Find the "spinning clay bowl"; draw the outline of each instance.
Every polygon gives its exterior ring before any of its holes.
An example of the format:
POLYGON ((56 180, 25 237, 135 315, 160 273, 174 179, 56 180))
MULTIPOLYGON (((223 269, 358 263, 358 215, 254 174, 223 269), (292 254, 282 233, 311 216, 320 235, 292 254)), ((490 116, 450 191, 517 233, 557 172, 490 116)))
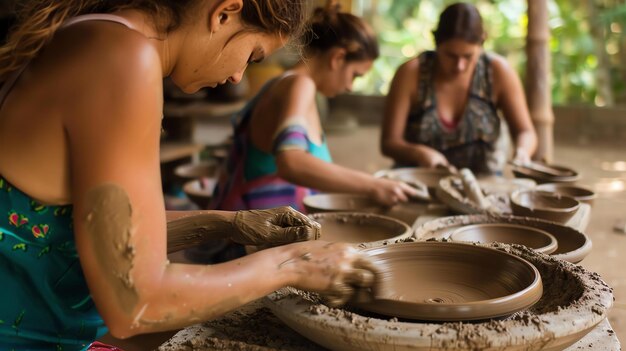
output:
POLYGON ((530 190, 515 191, 511 195, 511 208, 514 215, 523 216, 535 217, 557 222, 562 223, 566 223, 576 212, 580 208, 580 203, 572 197, 559 195, 544 191, 530 190))
POLYGON ((488 224, 476 224, 461 227, 453 231, 449 238, 454 241, 474 242, 485 243, 498 242, 506 244, 520 244, 542 253, 548 254, 554 252, 557 248, 558 244, 556 238, 545 231, 536 228, 513 224, 499 223, 490 223, 488 224))
POLYGON ((370 198, 362 195, 333 193, 325 193, 306 196, 303 200, 304 207, 308 213, 327 212, 357 212, 380 213, 384 209, 370 198))
POLYGON ((311 214, 308 216, 322 225, 320 240, 335 242, 360 243, 364 246, 379 245, 386 241, 394 241, 410 237, 412 233, 411 228, 403 222, 386 216, 359 212, 329 212, 311 214))
POLYGON ((593 201, 596 197, 596 193, 591 190, 587 189, 583 187, 572 185, 565 183, 546 183, 540 185, 536 187, 536 190, 546 191, 558 194, 559 195, 572 197, 580 202, 588 203, 589 205, 593 205, 593 201))
MULTIPOLYGON (((480 248, 490 247, 519 257, 531 263, 540 273, 543 283, 543 296, 532 307, 502 319, 477 322, 438 323, 399 321, 395 318, 374 317, 355 310, 331 308, 323 304, 317 295, 286 287, 269 295, 264 302, 280 320, 302 335, 330 350, 342 351, 363 350, 428 351, 469 350, 505 350, 509 351, 564 350, 583 337, 605 319, 614 299, 611 290, 598 275, 567 262, 556 259, 519 245, 488 244, 476 246, 480 248)), ((438 246, 438 242, 427 242, 418 244, 438 246)), ((492 276, 493 281, 500 281, 501 276, 492 276)), ((375 253, 374 249, 368 249, 370 253, 375 253)), ((401 257, 408 260, 408 254, 401 257)), ((439 307, 443 304, 432 304, 439 307)))
POLYGON ((477 215, 462 215, 460 216, 453 216, 436 219, 423 224, 414 230, 414 236, 417 240, 446 239, 457 229, 467 225, 476 224, 494 223, 503 224, 515 224, 539 229, 549 233, 556 238, 558 247, 550 256, 573 263, 577 263, 583 260, 586 255, 592 250, 592 242, 585 234, 571 227, 558 223, 535 218, 511 216, 477 215))
POLYGON ((535 267, 519 257, 485 247, 463 243, 441 242, 415 242, 390 245, 363 250, 380 270, 377 280, 377 298, 370 303, 357 305, 362 309, 391 317, 437 321, 479 320, 505 316, 530 307, 540 299, 542 294, 542 285, 539 273, 535 267))

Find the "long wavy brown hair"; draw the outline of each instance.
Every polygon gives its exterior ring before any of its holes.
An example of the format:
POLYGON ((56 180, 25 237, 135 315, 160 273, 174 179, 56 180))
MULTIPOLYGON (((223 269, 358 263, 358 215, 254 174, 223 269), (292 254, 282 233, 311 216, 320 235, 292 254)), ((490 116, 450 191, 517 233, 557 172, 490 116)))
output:
MULTIPOLYGON (((17 9, 17 23, 12 29, 4 46, 0 47, 0 82, 6 81, 11 74, 16 71, 25 63, 33 59, 51 39, 56 30, 69 18, 83 14, 96 13, 109 13, 123 9, 137 9, 147 12, 156 19, 155 23, 164 23, 161 29, 167 32, 174 30, 181 24, 190 8, 200 0, 41 0, 25 0, 20 2, 17 9)), ((275 33, 291 38, 299 36, 305 22, 306 17, 305 0, 243 0, 242 18, 245 23, 261 31, 269 33, 275 33)))

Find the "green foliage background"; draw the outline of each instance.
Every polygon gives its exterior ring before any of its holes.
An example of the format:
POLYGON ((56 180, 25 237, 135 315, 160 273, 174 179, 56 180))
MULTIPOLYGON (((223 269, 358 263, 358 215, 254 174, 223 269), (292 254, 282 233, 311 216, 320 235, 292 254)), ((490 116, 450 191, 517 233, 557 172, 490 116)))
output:
MULTIPOLYGON (((609 59, 606 66, 610 79, 607 83, 617 103, 626 103, 626 39, 622 32, 626 27, 626 5, 623 0, 549 0, 548 4, 551 35, 549 45, 552 61, 552 97, 555 104, 583 103, 601 105, 606 104, 599 92, 596 74, 602 61, 598 59, 598 50, 604 50, 609 59), (596 26, 596 38, 592 35, 591 26, 596 26), (589 6, 593 6, 595 14, 590 14, 589 6)), ((354 11, 369 20, 378 34, 381 46, 381 56, 370 73, 355 83, 355 91, 368 94, 386 94, 395 70, 398 66, 423 50, 434 49, 432 30, 436 27, 439 15, 444 7, 456 1, 436 0, 425 1, 417 0, 361 0, 353 2, 354 11)), ((525 59, 525 42, 527 23, 527 2, 522 0, 477 0, 471 1, 480 10, 488 35, 485 48, 505 56, 524 80, 525 59)))

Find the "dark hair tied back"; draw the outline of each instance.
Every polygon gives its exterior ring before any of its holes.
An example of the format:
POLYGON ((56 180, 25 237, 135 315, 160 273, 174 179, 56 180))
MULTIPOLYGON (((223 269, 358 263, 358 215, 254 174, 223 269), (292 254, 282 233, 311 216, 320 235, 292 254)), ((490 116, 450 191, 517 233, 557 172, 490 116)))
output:
POLYGON ((309 53, 322 53, 336 47, 345 48, 347 52, 346 61, 355 61, 368 59, 373 60, 379 56, 379 49, 377 40, 375 34, 369 25, 360 18, 349 13, 340 11, 340 5, 335 1, 328 1, 325 7, 319 7, 315 9, 307 27, 303 40, 305 50, 309 53))
POLYGON ((435 42, 437 46, 450 39, 461 39, 473 44, 482 44, 485 38, 485 34, 483 29, 482 20, 479 12, 475 6, 467 3, 455 3, 444 9, 440 16, 437 29, 433 31, 435 42))

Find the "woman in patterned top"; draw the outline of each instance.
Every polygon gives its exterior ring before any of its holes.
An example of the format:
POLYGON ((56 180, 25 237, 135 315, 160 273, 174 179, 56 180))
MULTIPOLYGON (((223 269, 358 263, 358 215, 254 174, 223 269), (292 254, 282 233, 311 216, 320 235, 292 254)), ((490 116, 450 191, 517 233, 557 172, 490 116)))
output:
POLYGON ((495 54, 484 52, 482 47, 485 37, 479 12, 472 4, 456 3, 446 8, 441 14, 438 26, 434 33, 436 50, 426 52, 400 66, 395 75, 386 102, 381 147, 384 154, 394 159, 397 166, 421 166, 426 167, 445 166, 468 167, 476 173, 496 174, 502 171, 507 156, 495 146, 500 134, 499 110, 503 113, 516 146, 515 162, 527 163, 536 149, 537 139, 530 117, 520 79, 503 58, 495 54))
POLYGON ((223 173, 216 189, 215 208, 229 210, 263 208, 287 205, 303 211, 302 199, 307 195, 317 191, 367 194, 383 205, 392 205, 400 201, 405 201, 416 191, 402 182, 376 178, 369 174, 346 168, 332 163, 323 133, 315 97, 317 92, 329 97, 351 90, 353 80, 367 72, 379 54, 377 41, 370 27, 359 18, 348 13, 339 12, 339 7, 329 0, 325 8, 317 8, 310 21, 308 32, 305 36, 304 58, 284 74, 267 83, 262 90, 239 115, 235 123, 235 142, 227 162, 227 171, 223 173))
POLYGON ((216 239, 227 238, 242 244, 284 244, 318 237, 319 225, 289 208, 254 211, 198 211, 187 213, 165 212, 159 165, 159 142, 161 133, 163 76, 169 76, 184 91, 192 93, 201 88, 230 81, 237 84, 248 64, 261 60, 299 34, 305 11, 304 2, 297 0, 138 0, 116 1, 90 0, 42 0, 22 2, 20 21, 0 51, 0 256, 0 277, 3 289, 0 301, 0 350, 85 350, 108 329, 113 336, 124 338, 139 334, 177 329, 216 317, 287 285, 319 292, 341 303, 350 297, 355 287, 372 284, 373 270, 369 262, 351 246, 317 241, 307 241, 272 248, 237 260, 211 266, 171 263, 167 259, 168 244, 185 245, 190 238, 216 239))

